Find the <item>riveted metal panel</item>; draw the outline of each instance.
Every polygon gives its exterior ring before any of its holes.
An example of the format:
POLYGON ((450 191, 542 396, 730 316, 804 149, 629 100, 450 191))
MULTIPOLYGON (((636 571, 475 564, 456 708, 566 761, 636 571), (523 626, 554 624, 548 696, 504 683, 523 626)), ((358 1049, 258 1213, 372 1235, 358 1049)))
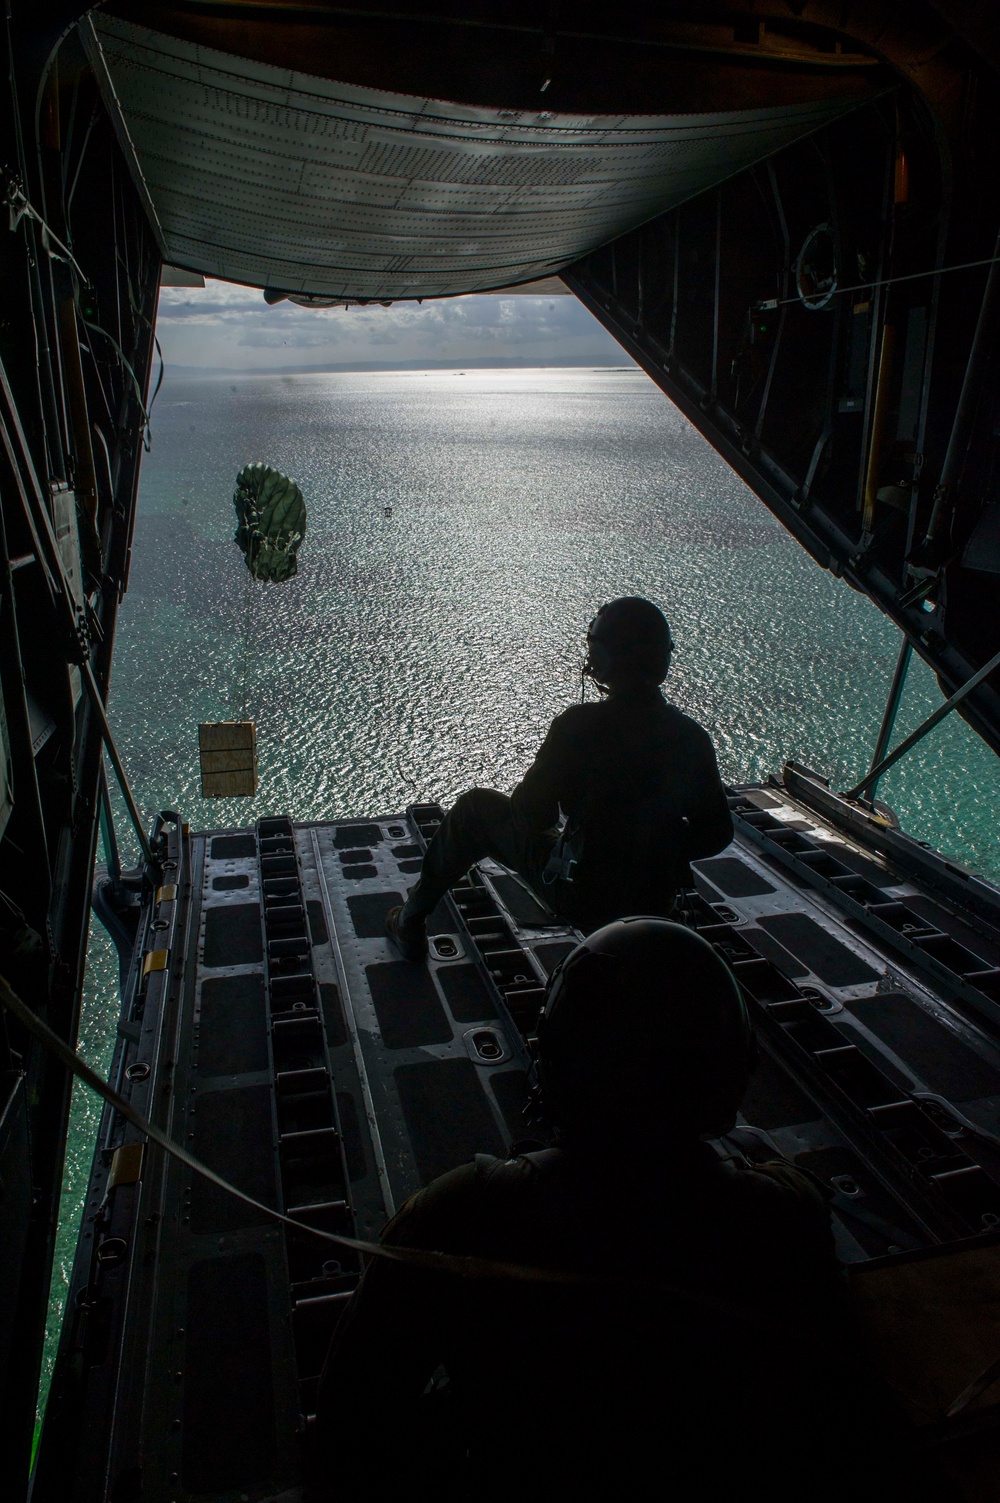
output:
POLYGON ((380 300, 466 293, 542 278, 613 238, 748 166, 853 106, 854 98, 749 110, 668 116, 582 115, 488 109, 390 93, 288 71, 186 42, 101 14, 87 28, 92 57, 169 260, 202 273, 293 292, 380 300))

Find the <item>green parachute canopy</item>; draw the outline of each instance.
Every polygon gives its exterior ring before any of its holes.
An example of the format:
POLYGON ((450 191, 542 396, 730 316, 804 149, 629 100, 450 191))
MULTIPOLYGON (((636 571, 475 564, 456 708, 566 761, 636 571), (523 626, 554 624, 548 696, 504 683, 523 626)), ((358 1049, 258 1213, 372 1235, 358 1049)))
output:
POLYGON ((234 540, 244 554, 247 566, 254 579, 281 583, 297 573, 297 550, 306 535, 306 510, 299 487, 280 471, 260 462, 249 464, 238 474, 233 498, 238 520, 234 540))

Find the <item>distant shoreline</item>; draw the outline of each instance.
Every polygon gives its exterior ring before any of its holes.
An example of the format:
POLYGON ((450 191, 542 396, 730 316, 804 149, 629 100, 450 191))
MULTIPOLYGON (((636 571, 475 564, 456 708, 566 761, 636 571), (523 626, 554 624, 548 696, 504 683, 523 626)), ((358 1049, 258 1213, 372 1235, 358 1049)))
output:
POLYGON ((583 369, 617 371, 641 370, 637 363, 627 361, 604 362, 591 358, 572 358, 546 363, 537 360, 514 358, 507 359, 398 361, 390 363, 376 362, 354 362, 266 367, 242 367, 236 368, 182 365, 169 363, 165 364, 165 376, 170 377, 232 379, 238 377, 276 377, 333 373, 375 373, 454 372, 496 370, 540 370, 583 369))

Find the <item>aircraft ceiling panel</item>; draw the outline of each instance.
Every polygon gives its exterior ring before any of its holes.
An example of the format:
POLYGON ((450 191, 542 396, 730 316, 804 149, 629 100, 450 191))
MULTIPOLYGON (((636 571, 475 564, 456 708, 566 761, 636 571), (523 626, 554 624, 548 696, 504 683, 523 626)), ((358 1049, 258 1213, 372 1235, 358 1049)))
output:
POLYGON ((551 275, 581 256, 770 154, 857 104, 856 97, 725 113, 646 116, 575 115, 480 108, 362 88, 242 59, 96 12, 86 24, 88 48, 167 261, 202 273, 293 292, 383 300, 469 293, 551 275))

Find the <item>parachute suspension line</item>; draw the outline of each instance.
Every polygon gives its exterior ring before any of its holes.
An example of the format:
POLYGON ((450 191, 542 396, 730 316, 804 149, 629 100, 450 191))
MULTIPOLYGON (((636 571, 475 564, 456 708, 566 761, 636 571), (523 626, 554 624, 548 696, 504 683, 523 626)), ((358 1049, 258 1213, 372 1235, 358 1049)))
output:
POLYGON ((239 719, 246 721, 248 717, 248 679, 250 652, 254 577, 247 571, 245 586, 245 602, 243 636, 243 648, 241 674, 241 698, 239 719))
POLYGON ((202 723, 198 728, 202 797, 253 797, 259 788, 255 722, 248 718, 250 663, 255 583, 278 584, 293 578, 297 571, 297 551, 306 533, 306 509, 296 482, 271 467, 258 462, 245 465, 236 478, 233 500, 237 524, 234 541, 244 558, 247 572, 243 605, 242 650, 234 629, 230 657, 232 679, 229 694, 231 720, 202 723))

